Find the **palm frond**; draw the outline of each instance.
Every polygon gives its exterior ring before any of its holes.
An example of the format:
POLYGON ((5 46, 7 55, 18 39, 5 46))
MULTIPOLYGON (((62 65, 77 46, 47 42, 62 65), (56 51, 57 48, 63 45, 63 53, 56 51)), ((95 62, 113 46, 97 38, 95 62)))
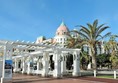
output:
POLYGON ((85 27, 82 27, 80 30, 80 32, 87 36, 89 40, 91 37, 90 31, 85 27))
POLYGON ((96 31, 100 31, 98 30, 106 24, 102 24, 98 26, 96 31))
POLYGON ((87 23, 88 29, 89 27, 90 33, 89 32, 90 35, 91 40, 93 38, 94 28, 91 24, 87 23))
POLYGON ((105 38, 111 35, 111 32, 109 32, 102 37, 105 38))
POLYGON ((93 27, 97 27, 98 23, 98 19, 96 19, 93 23, 93 27))
POLYGON ((101 40, 105 38, 110 36, 111 34, 111 32, 109 32, 103 36, 99 35, 97 35, 99 36, 95 38, 101 37, 100 38, 96 40, 101 40))
POLYGON ((89 23, 87 23, 87 25, 89 29, 89 30, 93 32, 94 31, 93 26, 89 23))
POLYGON ((81 27, 80 31, 84 32, 86 34, 90 34, 90 33, 89 29, 83 26, 79 26, 81 27))
POLYGON ((100 27, 102 28, 97 31, 99 32, 96 32, 96 38, 105 30, 110 27, 108 26, 104 26, 106 27, 100 27))
POLYGON ((82 36, 82 38, 86 38, 88 41, 90 39, 87 35, 81 32, 79 32, 80 36, 82 36))

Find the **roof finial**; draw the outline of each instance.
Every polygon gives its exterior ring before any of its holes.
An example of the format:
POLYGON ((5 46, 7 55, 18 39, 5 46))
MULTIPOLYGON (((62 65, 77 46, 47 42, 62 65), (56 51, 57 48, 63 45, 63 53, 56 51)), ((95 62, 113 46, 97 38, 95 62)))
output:
POLYGON ((62 22, 60 26, 66 26, 63 19, 62 18, 62 22))

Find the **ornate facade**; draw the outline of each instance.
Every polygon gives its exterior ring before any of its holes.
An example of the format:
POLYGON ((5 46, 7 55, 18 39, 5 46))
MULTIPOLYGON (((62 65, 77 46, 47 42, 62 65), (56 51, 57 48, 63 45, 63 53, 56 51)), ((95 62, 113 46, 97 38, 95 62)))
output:
POLYGON ((54 38, 48 39, 47 40, 43 37, 45 36, 42 36, 38 38, 37 37, 36 43, 47 43, 58 44, 62 46, 63 48, 65 44, 66 44, 67 40, 69 37, 69 30, 65 23, 63 22, 62 22, 59 27, 58 27, 56 31, 55 36, 54 38))

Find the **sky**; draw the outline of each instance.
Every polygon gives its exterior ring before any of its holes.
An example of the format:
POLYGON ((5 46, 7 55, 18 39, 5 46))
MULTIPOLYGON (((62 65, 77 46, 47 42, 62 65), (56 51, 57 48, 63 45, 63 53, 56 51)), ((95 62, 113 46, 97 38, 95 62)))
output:
POLYGON ((57 29, 63 20, 70 31, 71 30, 75 28, 78 29, 81 27, 76 27, 76 25, 81 25, 86 26, 86 23, 91 23, 96 19, 100 20, 99 21, 99 24, 103 24, 104 23, 110 27, 111 28, 107 29, 104 33, 101 34, 105 34, 107 32, 112 32, 112 34, 114 34, 118 35, 118 0, 0 0, 0 39, 7 40, 11 40, 15 41, 17 40, 34 41, 38 38, 36 37, 44 36, 47 38, 53 38, 57 29))

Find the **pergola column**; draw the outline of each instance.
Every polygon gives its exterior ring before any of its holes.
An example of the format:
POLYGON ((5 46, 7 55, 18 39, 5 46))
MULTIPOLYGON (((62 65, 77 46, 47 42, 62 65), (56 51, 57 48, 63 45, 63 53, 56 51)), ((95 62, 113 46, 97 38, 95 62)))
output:
POLYGON ((48 76, 49 68, 48 69, 49 65, 49 53, 45 51, 44 51, 43 56, 42 60, 43 58, 42 63, 43 65, 42 76, 46 77, 44 76, 48 76))
POLYGON ((37 73, 38 75, 40 71, 39 71, 41 67, 40 66, 40 60, 38 60, 37 63, 37 73))
POLYGON ((18 60, 16 58, 14 61, 15 65, 14 63, 14 72, 17 72, 18 68, 18 60))
POLYGON ((30 66, 30 62, 28 62, 27 65, 27 74, 30 74, 31 72, 30 66))
POLYGON ((66 74, 66 53, 64 52, 62 52, 62 56, 61 67, 61 73, 62 75, 66 74))
POLYGON ((75 51, 73 54, 73 74, 72 72, 73 76, 79 76, 80 74, 80 55, 79 57, 80 53, 81 52, 75 51))
POLYGON ((30 62, 31 57, 28 57, 29 61, 28 59, 27 66, 27 74, 31 74, 30 62))
POLYGON ((12 81, 12 64, 13 66, 12 61, 12 54, 13 48, 12 43, 8 44, 8 42, 5 42, 5 44, 3 48, 3 57, 2 61, 3 59, 2 68, 1 66, 2 70, 1 83, 7 82, 5 83, 11 83, 12 81), (11 68, 7 69, 10 71, 8 72, 6 72, 6 68, 7 70, 6 65, 7 64, 8 64, 7 60, 11 61, 10 62, 9 64, 11 68), (9 73, 9 74, 8 75, 8 73, 9 73))
POLYGON ((53 77, 57 78, 61 77, 61 57, 60 59, 61 55, 61 51, 59 49, 55 51, 53 56, 55 57, 53 57, 54 63, 54 68, 53 77))
POLYGON ((25 63, 26 58, 24 56, 22 59, 22 73, 26 73, 26 61, 25 63))
POLYGON ((39 59, 37 62, 37 71, 39 71, 39 59))

